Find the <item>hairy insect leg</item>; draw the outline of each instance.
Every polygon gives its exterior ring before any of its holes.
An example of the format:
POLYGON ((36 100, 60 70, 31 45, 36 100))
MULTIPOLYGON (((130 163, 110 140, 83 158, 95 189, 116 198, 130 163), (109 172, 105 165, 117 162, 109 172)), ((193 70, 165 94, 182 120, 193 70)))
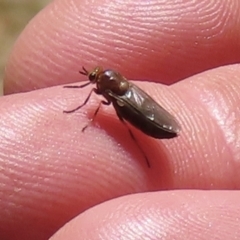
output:
POLYGON ((100 108, 102 104, 106 105, 110 105, 112 103, 110 101, 106 101, 102 100, 99 104, 96 110, 95 111, 93 116, 89 121, 86 126, 82 128, 82 132, 84 132, 87 127, 93 122, 97 115, 97 113, 98 113, 100 108))
POLYGON ((82 104, 76 108, 72 110, 68 111, 62 111, 65 113, 72 113, 78 110, 84 106, 85 105, 86 105, 89 100, 92 93, 92 92, 96 92, 96 90, 94 87, 90 92, 87 98, 86 99, 83 104, 82 104))
POLYGON ((150 163, 145 153, 140 146, 138 142, 133 133, 124 120, 117 112, 117 115, 120 120, 125 126, 127 128, 130 135, 133 140, 139 149, 142 153, 145 158, 145 159, 147 163, 147 165, 150 169, 150 163))

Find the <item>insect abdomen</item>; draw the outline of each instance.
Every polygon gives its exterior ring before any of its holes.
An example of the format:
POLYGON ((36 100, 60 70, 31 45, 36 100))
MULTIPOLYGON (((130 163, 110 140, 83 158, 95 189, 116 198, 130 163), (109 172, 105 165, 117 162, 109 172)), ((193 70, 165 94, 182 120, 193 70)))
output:
POLYGON ((114 107, 117 113, 124 119, 140 130, 144 133, 154 138, 161 139, 166 139, 173 138, 177 136, 177 133, 166 130, 164 130, 162 126, 159 126, 155 123, 144 116, 139 114, 135 109, 130 107, 131 106, 119 106, 116 101, 112 101, 114 107))

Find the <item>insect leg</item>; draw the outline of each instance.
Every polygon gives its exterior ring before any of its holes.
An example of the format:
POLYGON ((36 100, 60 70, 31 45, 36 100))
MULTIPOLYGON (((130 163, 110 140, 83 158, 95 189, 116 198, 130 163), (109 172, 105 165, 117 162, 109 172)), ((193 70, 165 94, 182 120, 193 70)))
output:
POLYGON ((150 169, 150 163, 145 153, 140 146, 137 140, 131 130, 128 126, 124 120, 117 111, 117 115, 120 120, 125 126, 127 128, 130 135, 133 140, 142 153, 145 158, 145 159, 147 163, 147 165, 150 169))
POLYGON ((107 100, 107 101, 102 100, 99 104, 97 108, 94 113, 93 117, 89 120, 88 124, 84 127, 83 126, 82 132, 84 132, 87 127, 93 122, 96 116, 99 111, 100 108, 102 104, 106 105, 110 105, 111 103, 112 102, 107 100))
POLYGON ((82 88, 89 85, 90 84, 92 83, 90 82, 88 82, 82 85, 73 85, 67 86, 63 86, 63 88, 82 88))
POLYGON ((88 100, 89 100, 91 95, 93 91, 96 92, 96 90, 94 87, 90 92, 87 98, 86 99, 83 104, 82 104, 76 108, 72 110, 68 111, 62 111, 65 113, 72 113, 78 110, 83 107, 83 106, 87 104, 88 100))

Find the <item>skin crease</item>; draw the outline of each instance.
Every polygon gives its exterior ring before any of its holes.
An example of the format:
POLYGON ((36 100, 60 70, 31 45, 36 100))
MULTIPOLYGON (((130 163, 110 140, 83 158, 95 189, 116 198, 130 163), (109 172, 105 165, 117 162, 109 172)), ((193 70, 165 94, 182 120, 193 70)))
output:
POLYGON ((236 64, 240 61, 239 20, 239 1, 183 1, 110 1, 88 1, 58 0, 49 5, 30 22, 17 41, 7 64, 4 82, 6 96, 1 98, 0 173, 0 207, 1 211, 0 226, 0 239, 56 239, 120 239, 175 239, 240 239, 239 221, 240 211, 240 139, 239 118, 240 66, 236 64), (152 168, 147 168, 143 157, 123 126, 118 120, 112 107, 103 107, 94 123, 83 134, 81 130, 92 116, 100 97, 94 95, 85 108, 73 114, 63 114, 63 110, 73 109, 84 101, 91 88, 77 89, 65 89, 59 85, 87 79, 77 73, 83 64, 89 70, 99 64, 108 68, 116 69, 129 79, 150 80, 136 83, 178 118, 183 130, 178 138, 163 141, 152 139, 132 128, 137 139, 149 158, 152 168), (172 84, 169 88, 159 83, 172 84))

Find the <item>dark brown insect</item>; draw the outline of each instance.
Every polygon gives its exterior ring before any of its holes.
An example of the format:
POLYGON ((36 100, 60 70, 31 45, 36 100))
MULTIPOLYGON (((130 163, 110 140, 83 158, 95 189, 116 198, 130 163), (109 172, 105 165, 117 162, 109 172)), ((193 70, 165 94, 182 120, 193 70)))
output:
MULTIPOLYGON (((119 73, 112 70, 104 70, 100 67, 96 67, 93 71, 89 72, 83 67, 83 71, 80 71, 81 74, 88 76, 89 82, 79 86, 65 86, 65 88, 82 88, 90 84, 96 84, 96 88, 92 89, 83 104, 70 111, 63 111, 66 113, 72 113, 86 105, 92 93, 94 92, 99 95, 103 95, 105 99, 100 102, 90 122, 92 122, 96 116, 100 108, 101 104, 109 105, 112 103, 119 119, 128 129, 131 136, 145 156, 148 165, 150 168, 150 164, 146 156, 130 129, 126 124, 125 120, 127 121, 144 133, 154 138, 161 139, 169 139, 177 136, 181 128, 175 118, 163 108, 144 91, 128 80, 119 73)), ((89 123, 81 130, 83 131, 88 127, 89 123)))

